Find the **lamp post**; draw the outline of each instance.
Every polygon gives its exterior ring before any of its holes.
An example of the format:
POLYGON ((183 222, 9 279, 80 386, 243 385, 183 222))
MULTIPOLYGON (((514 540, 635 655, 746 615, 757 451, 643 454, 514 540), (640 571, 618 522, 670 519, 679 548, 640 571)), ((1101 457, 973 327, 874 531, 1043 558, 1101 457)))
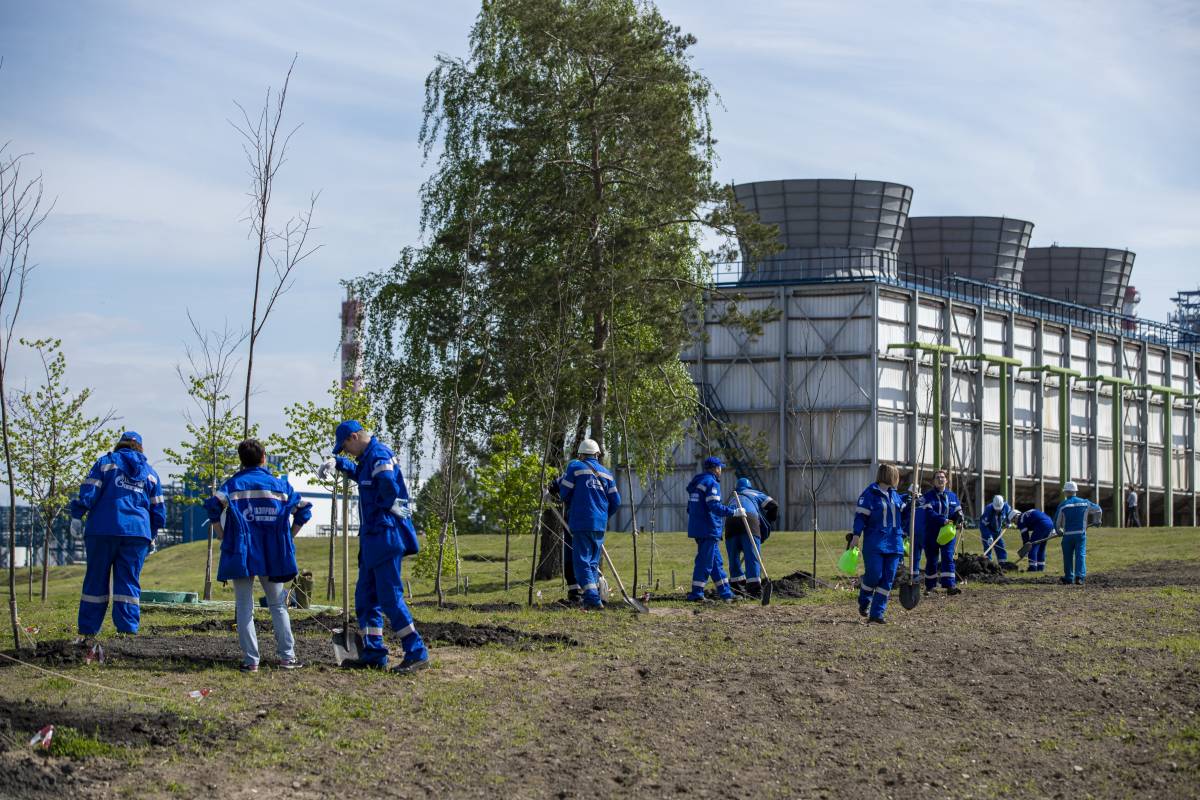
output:
POLYGON ((1172 479, 1173 455, 1173 407, 1175 398, 1185 396, 1181 389, 1161 385, 1143 384, 1131 388, 1160 395, 1163 402, 1163 458, 1164 504, 1164 526, 1173 527, 1173 483, 1172 479))
POLYGON ((1123 470, 1123 392, 1125 387, 1136 388, 1132 380, 1126 378, 1102 375, 1078 377, 1081 382, 1094 382, 1112 387, 1113 405, 1112 413, 1113 493, 1114 514, 1117 528, 1124 528, 1124 503, 1122 497, 1124 485, 1123 470))
MULTIPOLYGON (((984 354, 956 355, 955 360, 973 361, 985 364, 993 364, 999 366, 1000 378, 1000 466, 1001 493, 1015 502, 1010 471, 1011 454, 1009 443, 1011 426, 1009 424, 1009 412, 1011 393, 1010 379, 1012 367, 1021 367, 1023 362, 1018 359, 1010 357, 984 354)), ((984 479, 985 465, 980 463, 980 480, 982 485, 984 479)), ((983 436, 983 420, 980 419, 980 435, 983 436)))
POLYGON ((1060 491, 1064 483, 1071 479, 1071 429, 1070 418, 1071 378, 1082 378, 1082 373, 1078 370, 1052 365, 1044 365, 1035 367, 1021 367, 1020 372, 1042 373, 1043 372, 1059 376, 1060 479, 1060 491))
MULTIPOLYGON (((907 342, 887 345, 887 350, 900 349, 918 351, 914 357, 915 363, 919 363, 920 353, 928 353, 932 354, 933 374, 933 397, 932 401, 933 431, 933 465, 935 470, 943 468, 942 455, 942 411, 941 407, 942 391, 942 379, 944 364, 944 354, 956 355, 959 351, 952 346, 931 344, 916 342, 907 342)), ((919 420, 919 407, 917 402, 916 389, 917 370, 914 370, 913 387, 913 398, 914 418, 919 420)), ((917 453, 913 452, 913 465, 915 470, 917 453)))

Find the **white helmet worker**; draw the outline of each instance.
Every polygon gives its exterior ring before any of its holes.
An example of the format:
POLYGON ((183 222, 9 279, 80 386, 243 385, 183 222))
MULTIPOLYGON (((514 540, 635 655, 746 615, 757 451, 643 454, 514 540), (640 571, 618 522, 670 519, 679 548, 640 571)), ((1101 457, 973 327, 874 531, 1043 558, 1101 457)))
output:
POLYGON ((1004 502, 1004 498, 1000 495, 995 495, 992 500, 992 507, 997 511, 1003 510, 1004 502))
POLYGON ((1067 481, 1063 487, 1063 491, 1066 493, 1074 494, 1078 492, 1078 487, 1074 481, 1067 481))
POLYGON ((584 456, 593 455, 598 455, 600 452, 600 448, 596 441, 590 438, 585 438, 580 443, 577 449, 577 453, 584 456))
POLYGON ((1023 514, 1019 510, 1013 509, 1010 515, 1008 520, 1010 524, 1016 524, 1019 520, 1023 514))

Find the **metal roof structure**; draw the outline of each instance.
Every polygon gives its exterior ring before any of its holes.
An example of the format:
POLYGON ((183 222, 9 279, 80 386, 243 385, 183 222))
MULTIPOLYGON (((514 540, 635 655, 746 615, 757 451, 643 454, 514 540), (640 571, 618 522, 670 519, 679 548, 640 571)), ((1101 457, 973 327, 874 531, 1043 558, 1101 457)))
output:
POLYGON ((1021 288, 1026 254, 1034 224, 1028 221, 1005 217, 971 216, 923 216, 909 217, 899 249, 899 260, 904 268, 911 267, 924 272, 942 272, 1014 288, 1021 288))

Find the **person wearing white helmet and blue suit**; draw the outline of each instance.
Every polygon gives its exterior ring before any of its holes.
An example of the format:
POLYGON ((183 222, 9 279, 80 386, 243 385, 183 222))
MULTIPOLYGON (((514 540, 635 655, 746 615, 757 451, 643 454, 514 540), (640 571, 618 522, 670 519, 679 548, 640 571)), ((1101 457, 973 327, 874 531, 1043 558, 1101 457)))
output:
POLYGON ((347 668, 388 669, 389 651, 383 641, 383 624, 385 617, 401 639, 404 657, 400 664, 390 668, 392 672, 406 673, 427 667, 429 660, 428 652, 405 601, 401 572, 402 558, 418 552, 418 541, 410 519, 412 515, 408 492, 398 462, 391 450, 357 420, 346 420, 338 425, 335 434, 334 457, 325 461, 318 471, 318 478, 326 481, 336 470, 356 480, 359 496, 359 569, 355 592, 355 610, 364 645, 360 659, 346 659, 340 666, 347 668), (354 460, 341 455, 347 452, 354 460))
POLYGON ((1017 525, 1023 544, 1029 544, 1030 548, 1028 552, 1028 572, 1041 572, 1045 570, 1045 556, 1047 545, 1047 540, 1052 537, 1055 531, 1055 526, 1053 520, 1041 510, 1035 508, 1022 512, 1015 510, 1011 511, 1009 519, 1010 523, 1017 525))
POLYGON ((1063 532, 1062 541, 1063 564, 1064 576, 1060 579, 1062 583, 1082 585, 1086 577, 1086 533, 1089 515, 1102 513, 1101 507, 1087 499, 1077 496, 1078 487, 1072 480, 1064 484, 1063 491, 1066 497, 1058 507, 1055 516, 1056 527, 1063 532))
POLYGON ((604 608, 601 596, 600 563, 608 521, 620 506, 621 498, 613 475, 600 464, 601 450, 597 442, 585 437, 577 447, 577 458, 569 462, 558 483, 559 494, 567 508, 567 521, 571 536, 571 558, 574 570, 575 582, 580 586, 582 603, 585 610, 604 608))
POLYGON ((1008 525, 1013 512, 1011 508, 1001 495, 995 495, 979 519, 979 527, 984 553, 994 554, 998 563, 1003 563, 1007 561, 1007 552, 1005 543, 1002 535, 1004 530, 1008 525))

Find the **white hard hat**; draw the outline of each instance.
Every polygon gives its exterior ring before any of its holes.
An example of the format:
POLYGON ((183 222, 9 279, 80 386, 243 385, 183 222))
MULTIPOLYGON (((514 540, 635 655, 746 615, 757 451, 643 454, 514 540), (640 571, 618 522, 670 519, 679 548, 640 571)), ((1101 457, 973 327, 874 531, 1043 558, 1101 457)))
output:
POLYGON ((992 500, 992 505, 994 509, 998 511, 1002 509, 1004 504, 1004 498, 1000 495, 995 495, 992 500))
POLYGON ((1063 487, 1063 491, 1066 492, 1076 493, 1078 491, 1078 487, 1074 481, 1067 481, 1063 487))
POLYGON ((585 438, 580 443, 576 451, 581 455, 596 455, 600 453, 600 448, 596 441, 590 438, 585 438))
POLYGON ((1014 508, 1011 513, 1009 518, 1009 522, 1016 522, 1022 515, 1020 511, 1014 508))

